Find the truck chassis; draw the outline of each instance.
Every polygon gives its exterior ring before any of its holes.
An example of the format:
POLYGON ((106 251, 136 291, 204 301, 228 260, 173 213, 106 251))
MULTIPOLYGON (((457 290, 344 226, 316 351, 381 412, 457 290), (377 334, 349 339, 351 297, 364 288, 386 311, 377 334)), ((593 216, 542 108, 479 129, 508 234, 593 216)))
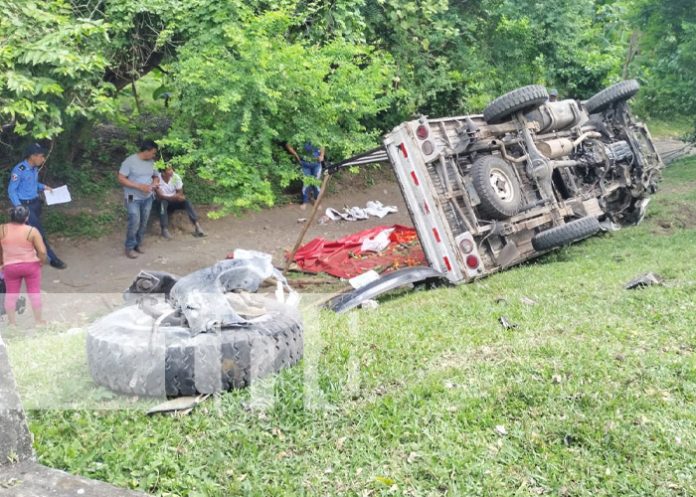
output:
POLYGON ((538 256, 553 249, 582 239, 597 233, 639 223, 643 217, 651 194, 656 191, 663 165, 646 126, 634 119, 627 101, 640 90, 636 80, 628 80, 609 87, 585 101, 572 100, 550 101, 545 87, 536 85, 519 88, 496 99, 487 106, 483 114, 432 119, 426 117, 402 123, 384 137, 383 147, 355 157, 334 166, 338 168, 380 162, 389 162, 394 170, 428 262, 433 269, 455 284, 466 283, 538 256))

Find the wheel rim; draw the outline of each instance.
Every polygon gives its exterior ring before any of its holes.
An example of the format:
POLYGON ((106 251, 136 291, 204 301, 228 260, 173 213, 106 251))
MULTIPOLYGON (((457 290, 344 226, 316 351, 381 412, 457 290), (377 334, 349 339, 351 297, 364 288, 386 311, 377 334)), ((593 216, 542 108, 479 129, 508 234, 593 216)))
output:
POLYGON ((515 196, 514 188, 511 180, 505 172, 496 168, 490 170, 490 184, 494 192, 500 201, 510 203, 514 200, 515 196))

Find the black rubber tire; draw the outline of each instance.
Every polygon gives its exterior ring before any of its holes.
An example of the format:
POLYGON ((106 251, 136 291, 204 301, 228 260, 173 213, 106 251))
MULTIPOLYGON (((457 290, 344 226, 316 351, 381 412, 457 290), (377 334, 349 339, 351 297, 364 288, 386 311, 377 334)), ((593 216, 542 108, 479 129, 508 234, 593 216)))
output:
POLYGON ((539 233, 533 237, 532 244, 535 250, 540 251, 544 251, 563 246, 590 236, 596 233, 600 230, 600 225, 598 220, 594 217, 589 216, 583 218, 571 221, 563 225, 555 227, 539 233))
POLYGON ((162 327, 154 339, 151 330, 154 319, 134 305, 117 310, 92 324, 87 333, 87 354, 90 371, 95 382, 117 392, 133 395, 160 397, 172 397, 216 392, 249 386, 253 380, 278 372, 297 363, 303 355, 303 330, 299 314, 291 307, 266 299, 264 304, 268 312, 263 319, 248 326, 224 330, 219 333, 202 333, 192 337, 187 328, 179 326, 162 327))
POLYGON ((497 124, 502 122, 515 113, 537 107, 547 101, 549 97, 546 88, 540 85, 529 85, 512 91, 501 96, 492 101, 484 110, 483 114, 485 121, 491 124, 497 124))
POLYGON ((514 215, 519 211, 522 199, 520 187, 512 167, 499 156, 486 155, 478 158, 473 164, 471 172, 473 185, 481 201, 478 207, 480 217, 487 219, 505 219, 514 215), (513 196, 509 200, 502 199, 491 184, 491 176, 496 170, 507 178, 513 196))
POLYGON ((593 96, 584 103, 585 107, 588 113, 592 114, 600 112, 604 110, 614 103, 630 99, 639 91, 640 86, 637 80, 625 80, 604 89, 593 96))

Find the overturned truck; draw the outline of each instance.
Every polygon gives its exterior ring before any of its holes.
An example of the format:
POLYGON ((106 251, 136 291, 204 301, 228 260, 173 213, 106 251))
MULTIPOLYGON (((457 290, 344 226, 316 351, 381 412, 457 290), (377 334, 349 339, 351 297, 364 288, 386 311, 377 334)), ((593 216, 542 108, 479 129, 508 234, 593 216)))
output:
MULTIPOLYGON (((656 191, 663 165, 645 125, 635 120, 627 101, 640 90, 636 80, 628 80, 609 87, 585 101, 572 100, 550 101, 545 86, 535 85, 519 88, 492 101, 480 115, 430 119, 425 117, 401 124, 384 137, 384 147, 352 158, 334 166, 334 170, 344 167, 387 161, 392 164, 430 267, 453 283, 468 282, 537 256, 551 249, 571 243, 599 232, 637 223, 643 218, 650 194, 656 191)), ((334 310, 344 310, 347 300, 342 298, 334 310)))

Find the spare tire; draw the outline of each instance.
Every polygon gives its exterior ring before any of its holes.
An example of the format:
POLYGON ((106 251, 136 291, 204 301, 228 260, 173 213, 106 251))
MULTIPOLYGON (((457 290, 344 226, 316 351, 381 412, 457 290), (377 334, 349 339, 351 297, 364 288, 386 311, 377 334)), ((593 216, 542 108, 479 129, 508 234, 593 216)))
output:
POLYGON ((512 91, 501 96, 492 101, 484 110, 483 114, 485 121, 491 124, 497 124, 502 122, 514 113, 537 107, 547 101, 549 97, 546 88, 540 85, 529 85, 512 91))
POLYGON ((303 351, 303 331, 299 315, 295 309, 265 297, 262 302, 268 313, 246 326, 224 329, 216 333, 201 333, 192 337, 189 328, 180 326, 161 326, 158 331, 153 333, 154 318, 144 312, 136 305, 125 307, 98 320, 89 327, 87 338, 87 354, 90 371, 95 382, 117 392, 134 395, 171 397, 209 393, 249 386, 253 380, 275 373, 296 363, 301 359, 303 351))
POLYGON ((533 248, 538 251, 545 251, 554 248, 566 245, 590 236, 596 233, 600 230, 600 224, 596 217, 589 216, 581 218, 539 233, 533 237, 532 242, 533 248))
POLYGON ((587 111, 591 114, 600 112, 604 110, 614 103, 630 99, 639 91, 640 86, 637 80, 625 80, 609 87, 599 92, 586 101, 584 105, 587 111))
POLYGON ((471 172, 473 185, 481 201, 478 207, 480 216, 486 219, 505 219, 511 217, 519 211, 521 203, 521 190, 513 168, 499 156, 486 155, 478 158, 473 164, 471 172))

